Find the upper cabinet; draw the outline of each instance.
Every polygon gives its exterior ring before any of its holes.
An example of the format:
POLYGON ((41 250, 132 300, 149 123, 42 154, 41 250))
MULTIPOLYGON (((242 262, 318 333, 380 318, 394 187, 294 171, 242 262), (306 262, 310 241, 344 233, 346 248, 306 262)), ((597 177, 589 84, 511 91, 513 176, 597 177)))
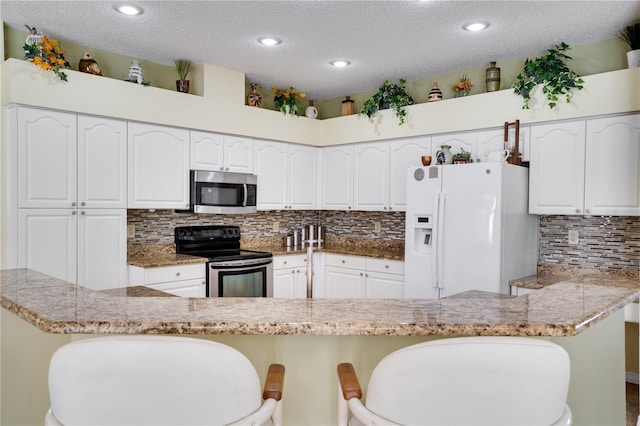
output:
POLYGON ((130 123, 128 130, 128 208, 144 208, 187 209, 189 205, 189 130, 137 123, 130 123))
POLYGON ((591 215, 640 215, 640 115, 635 115, 608 117, 599 119, 574 121, 532 126, 531 131, 530 191, 530 213, 542 214, 591 215))
POLYGON ((18 148, 18 192, 20 208, 70 208, 77 205, 77 133, 76 114, 19 107, 17 116, 18 120, 17 142, 18 148))
POLYGON ((313 209, 317 208, 316 197, 317 173, 317 148, 271 141, 255 141, 254 148, 254 155, 255 173, 258 177, 258 192, 257 209, 262 210, 272 210, 293 209, 298 210, 313 209))
POLYGON ((243 173, 254 173, 253 140, 248 138, 196 131, 190 131, 190 169, 195 170, 223 171, 243 173))
POLYGON ((432 141, 430 136, 417 137, 393 141, 389 142, 389 209, 402 211, 406 210, 406 197, 407 169, 410 167, 422 167, 421 156, 430 154, 432 141))
POLYGON ((18 166, 19 208, 126 208, 127 173, 126 169, 127 147, 127 123, 123 121, 20 107, 18 111, 18 166))
POLYGON ((377 142, 366 144, 358 144, 354 146, 354 177, 353 188, 354 200, 353 205, 355 210, 388 210, 389 204, 389 142, 377 142))
POLYGON ((342 146, 327 147, 322 149, 322 194, 321 199, 322 209, 331 210, 351 210, 353 207, 353 163, 354 149, 353 145, 340 145, 342 146))

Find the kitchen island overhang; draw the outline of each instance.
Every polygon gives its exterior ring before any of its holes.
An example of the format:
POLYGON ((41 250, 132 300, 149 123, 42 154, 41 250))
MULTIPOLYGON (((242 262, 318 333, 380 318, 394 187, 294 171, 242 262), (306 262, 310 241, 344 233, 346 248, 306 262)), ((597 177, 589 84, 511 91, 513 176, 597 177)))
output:
POLYGON ((337 409, 337 363, 350 361, 355 367, 365 389, 374 366, 386 355, 400 348, 429 340, 456 336, 495 335, 534 336, 560 344, 569 352, 572 365, 569 404, 574 414, 574 424, 625 424, 624 323, 623 307, 637 298, 640 292, 638 279, 567 280, 521 297, 473 291, 439 300, 368 300, 214 299, 166 297, 126 297, 127 289, 105 292, 95 292, 25 269, 0 271, 2 307, 2 424, 40 424, 48 407, 47 374, 49 360, 56 349, 70 341, 113 334, 186 334, 230 345, 244 353, 260 373, 272 362, 282 363, 287 369, 284 397, 284 424, 306 425, 335 424, 337 409))

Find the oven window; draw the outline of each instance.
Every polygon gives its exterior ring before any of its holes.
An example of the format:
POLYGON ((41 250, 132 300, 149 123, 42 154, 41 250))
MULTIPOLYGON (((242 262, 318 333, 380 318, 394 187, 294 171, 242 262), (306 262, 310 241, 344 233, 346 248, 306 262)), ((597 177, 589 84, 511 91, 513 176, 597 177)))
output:
POLYGON ((243 185, 218 183, 219 184, 197 184, 197 204, 215 206, 235 206, 242 205, 243 197, 243 185))
POLYGON ((218 271, 219 276, 218 297, 266 297, 266 271, 264 267, 259 269, 248 271, 218 271))

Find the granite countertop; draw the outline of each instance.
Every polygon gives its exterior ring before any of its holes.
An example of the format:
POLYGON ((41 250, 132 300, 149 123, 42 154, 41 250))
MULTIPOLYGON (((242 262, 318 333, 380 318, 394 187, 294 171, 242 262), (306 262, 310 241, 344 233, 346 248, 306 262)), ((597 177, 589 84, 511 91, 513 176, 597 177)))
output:
MULTIPOLYGON (((404 241, 398 241, 367 239, 352 239, 336 237, 328 237, 326 243, 318 247, 317 245, 313 247, 314 252, 322 252, 371 257, 404 261, 404 241)), ((179 254, 175 254, 175 244, 161 243, 162 244, 139 245, 128 245, 127 260, 129 265, 147 268, 207 262, 208 258, 179 254)), ((308 249, 299 247, 285 247, 281 238, 255 238, 242 240, 241 249, 271 252, 275 256, 293 254, 305 254, 308 249)))
POLYGON ((44 331, 51 333, 128 334, 220 334, 243 335, 428 335, 451 336, 492 335, 534 336, 573 336, 622 308, 640 296, 639 279, 614 276, 573 278, 545 287, 534 293, 520 297, 479 291, 470 291, 438 300, 404 299, 299 299, 241 298, 130 297, 126 288, 107 292, 93 291, 28 269, 0 270, 0 291, 2 307, 44 331))

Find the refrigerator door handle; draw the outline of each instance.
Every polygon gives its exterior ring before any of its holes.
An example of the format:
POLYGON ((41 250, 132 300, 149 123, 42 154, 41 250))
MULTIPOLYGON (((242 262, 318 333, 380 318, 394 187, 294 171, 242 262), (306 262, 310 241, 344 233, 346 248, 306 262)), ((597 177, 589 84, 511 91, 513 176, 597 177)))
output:
POLYGON ((432 228, 432 247, 431 266, 432 276, 431 283, 434 288, 439 288, 438 281, 439 277, 438 270, 438 258, 439 254, 437 249, 440 239, 438 234, 439 232, 439 216, 440 194, 439 192, 436 192, 434 196, 434 221, 433 219, 434 228, 432 228))
POLYGON ((441 192, 439 195, 438 209, 437 228, 437 234, 438 234, 436 250, 437 254, 437 264, 436 268, 437 274, 437 288, 444 288, 444 258, 443 260, 444 254, 443 250, 444 242, 444 228, 445 216, 446 192, 441 192))

